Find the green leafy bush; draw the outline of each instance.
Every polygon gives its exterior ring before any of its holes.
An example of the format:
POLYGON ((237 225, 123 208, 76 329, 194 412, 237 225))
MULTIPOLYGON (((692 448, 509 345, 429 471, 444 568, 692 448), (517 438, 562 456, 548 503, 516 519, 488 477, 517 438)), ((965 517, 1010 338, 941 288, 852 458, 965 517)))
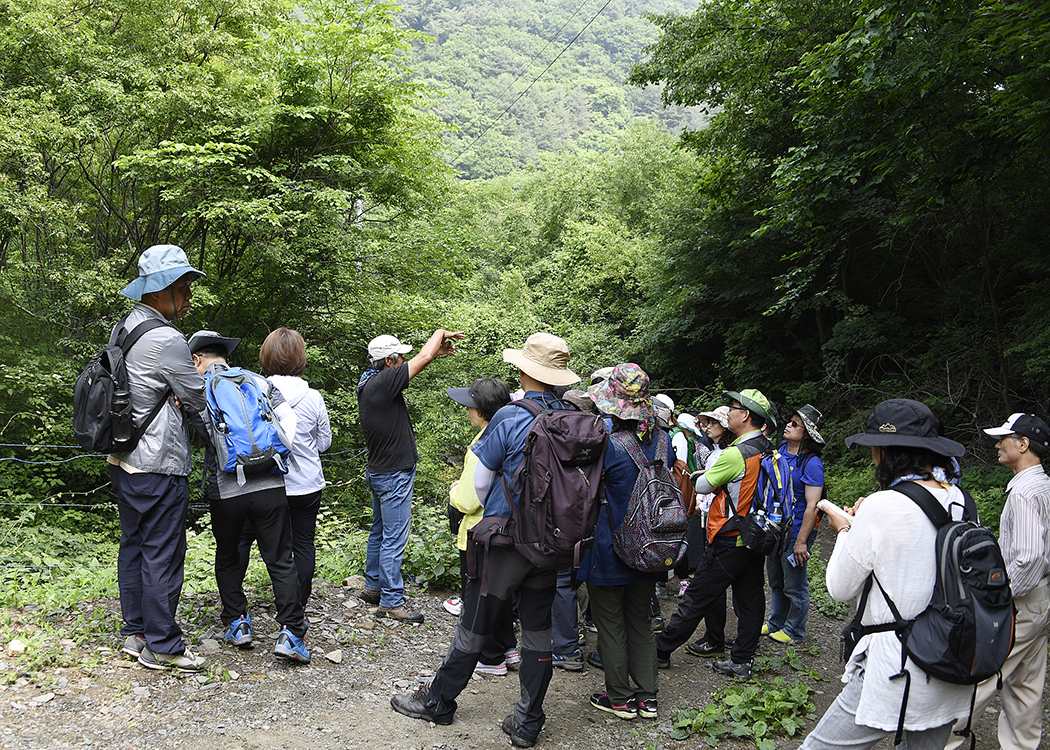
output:
POLYGON ((808 697, 813 690, 800 680, 788 684, 783 677, 777 677, 770 683, 751 683, 741 687, 731 686, 718 690, 712 697, 712 701, 701 708, 681 710, 677 712, 671 733, 672 739, 683 740, 695 734, 703 736, 705 742, 712 747, 718 747, 726 736, 752 739, 759 750, 775 750, 776 742, 773 736, 779 734, 794 737, 807 721, 815 718, 815 707, 808 697))

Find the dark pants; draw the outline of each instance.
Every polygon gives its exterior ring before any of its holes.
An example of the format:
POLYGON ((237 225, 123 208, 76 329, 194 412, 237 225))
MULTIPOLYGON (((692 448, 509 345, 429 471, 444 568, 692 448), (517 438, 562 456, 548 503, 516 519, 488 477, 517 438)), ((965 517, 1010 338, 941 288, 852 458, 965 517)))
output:
POLYGON ((175 619, 184 578, 184 564, 186 549, 185 523, 189 496, 187 478, 149 473, 132 474, 115 465, 109 465, 109 473, 117 500, 122 531, 118 555, 118 586, 124 623, 120 635, 143 634, 149 649, 154 653, 181 654, 185 649, 181 629, 175 619))
MULTIPOLYGON (((495 666, 502 664, 505 660, 507 651, 516 647, 513 622, 513 596, 505 604, 497 626, 493 633, 486 638, 479 661, 482 665, 495 666)), ((467 552, 460 550, 461 590, 462 595, 465 599, 468 584, 466 558, 467 552)))
MULTIPOLYGON (((292 553, 298 581, 299 600, 304 609, 312 592, 312 582, 316 567, 316 550, 315 543, 316 521, 321 501, 321 491, 302 495, 293 495, 287 496, 292 537, 292 553)), ((240 564, 240 576, 242 581, 249 565, 251 545, 257 540, 251 523, 245 523, 239 546, 240 564)))
POLYGON ((577 591, 572 585, 572 572, 571 567, 558 571, 554 602, 552 609, 552 652, 561 655, 568 655, 576 653, 579 649, 578 602, 577 591))
POLYGON ((246 613, 248 605, 243 589, 244 572, 241 566, 239 544, 246 522, 251 524, 272 582, 275 600, 277 621, 298 637, 303 637, 306 632, 303 608, 300 603, 296 570, 292 558, 292 545, 288 506, 283 488, 272 488, 234 497, 211 501, 212 528, 216 543, 215 577, 223 607, 221 621, 227 626, 246 613))
MULTIPOLYGON (((665 658, 690 638, 701 620, 719 608, 725 612, 725 592, 732 586, 734 610, 738 619, 738 635, 732 651, 732 661, 736 663, 749 663, 757 649, 765 612, 764 579, 765 556, 741 547, 716 545, 710 547, 687 590, 679 607, 656 640, 658 654, 665 658)), ((713 623, 708 620, 709 634, 713 623)))
POLYGON ((556 585, 556 572, 539 570, 512 548, 491 547, 486 561, 482 550, 478 555, 477 570, 478 577, 469 581, 464 599, 464 610, 458 621, 454 637, 444 661, 434 678, 424 704, 435 720, 451 720, 457 707, 456 699, 469 682, 487 637, 497 630, 503 611, 516 592, 522 629, 521 660, 519 676, 520 697, 514 711, 516 732, 523 738, 535 739, 545 722, 542 704, 552 676, 551 611, 556 585), (488 569, 488 595, 480 596, 480 581, 486 565, 488 569))
POLYGON ((588 584, 592 617, 598 629, 597 647, 604 671, 606 690, 613 704, 624 704, 632 697, 641 700, 656 699, 658 682, 654 636, 649 615, 649 599, 653 585, 650 581, 640 581, 624 586, 600 586, 588 584), (631 680, 638 686, 637 692, 632 686, 631 680))

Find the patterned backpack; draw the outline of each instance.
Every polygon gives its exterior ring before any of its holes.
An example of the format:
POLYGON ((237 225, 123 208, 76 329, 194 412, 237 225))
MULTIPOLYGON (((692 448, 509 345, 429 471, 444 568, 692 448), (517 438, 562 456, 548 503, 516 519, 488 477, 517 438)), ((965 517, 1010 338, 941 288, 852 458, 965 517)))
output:
MULTIPOLYGON (((686 554, 686 535, 688 520, 681 492, 665 460, 660 458, 650 461, 645 457, 637 437, 631 433, 620 431, 613 433, 612 438, 629 454, 639 471, 627 508, 623 523, 612 534, 614 552, 625 564, 638 571, 659 572, 673 569, 686 554)), ((668 456, 668 436, 659 428, 656 432, 656 456, 668 456)), ((609 522, 612 531, 611 516, 609 522)))

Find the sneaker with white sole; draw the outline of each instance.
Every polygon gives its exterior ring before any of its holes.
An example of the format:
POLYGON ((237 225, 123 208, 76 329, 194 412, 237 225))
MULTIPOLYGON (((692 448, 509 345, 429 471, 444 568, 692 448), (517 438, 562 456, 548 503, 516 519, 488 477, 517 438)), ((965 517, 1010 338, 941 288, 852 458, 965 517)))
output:
POLYGON ((274 650, 274 654, 281 657, 304 664, 309 663, 310 659, 310 654, 304 643, 303 639, 299 638, 293 634, 286 628, 282 628, 278 637, 274 650))
POLYGON ((508 668, 517 668, 521 662, 520 652, 515 648, 511 648, 505 651, 505 662, 508 668))
POLYGON ((590 704, 594 707, 600 710, 614 715, 625 720, 632 720, 638 717, 637 706, 632 698, 623 704, 614 704, 605 691, 591 695, 590 704))
POLYGON ((195 673, 203 671, 207 664, 206 660, 187 649, 182 654, 172 654, 154 653, 149 648, 144 646, 138 657, 139 663, 148 668, 158 670, 169 669, 186 673, 195 673))
POLYGON ((250 626, 250 618, 247 613, 232 622, 223 637, 223 640, 230 645, 243 649, 252 648, 253 644, 253 639, 250 626))
POLYGON ((126 638, 121 648, 121 652, 127 655, 137 659, 146 646, 146 642, 143 634, 132 634, 126 638))
POLYGON ((479 662, 474 668, 474 672, 478 674, 494 676, 506 676, 508 672, 508 667, 505 661, 497 665, 487 665, 479 662))
POLYGON ((442 605, 445 611, 452 615, 457 617, 461 615, 463 608, 463 603, 461 598, 457 597, 454 597, 443 601, 442 605))

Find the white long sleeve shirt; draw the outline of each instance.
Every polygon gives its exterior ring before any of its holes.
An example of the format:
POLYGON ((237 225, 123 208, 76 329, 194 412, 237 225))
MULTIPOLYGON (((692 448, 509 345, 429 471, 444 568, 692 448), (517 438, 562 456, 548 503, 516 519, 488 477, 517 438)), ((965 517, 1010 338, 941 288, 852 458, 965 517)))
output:
MULTIPOLYGON (((935 561, 936 529, 919 506, 904 494, 887 489, 868 496, 858 510, 850 531, 837 534, 837 542, 827 567, 827 585, 830 596, 839 601, 848 601, 859 597, 869 574, 873 572, 904 618, 913 618, 926 608, 932 596, 936 576, 935 561)), ((902 646, 895 633, 890 631, 871 634, 861 639, 846 667, 842 682, 847 682, 863 667, 864 682, 856 717, 856 723, 888 731, 896 731, 905 685, 905 679, 889 680, 901 667, 902 646)), ((928 676, 910 658, 906 664, 912 677, 905 722, 905 729, 916 731, 937 727, 968 714, 972 687, 952 684, 928 676)), ((873 584, 862 620, 863 624, 893 623, 894 618, 878 586, 873 584)), ((951 499, 954 516, 961 517, 963 499, 959 490, 953 487, 949 490, 927 488, 946 509, 951 499)))

